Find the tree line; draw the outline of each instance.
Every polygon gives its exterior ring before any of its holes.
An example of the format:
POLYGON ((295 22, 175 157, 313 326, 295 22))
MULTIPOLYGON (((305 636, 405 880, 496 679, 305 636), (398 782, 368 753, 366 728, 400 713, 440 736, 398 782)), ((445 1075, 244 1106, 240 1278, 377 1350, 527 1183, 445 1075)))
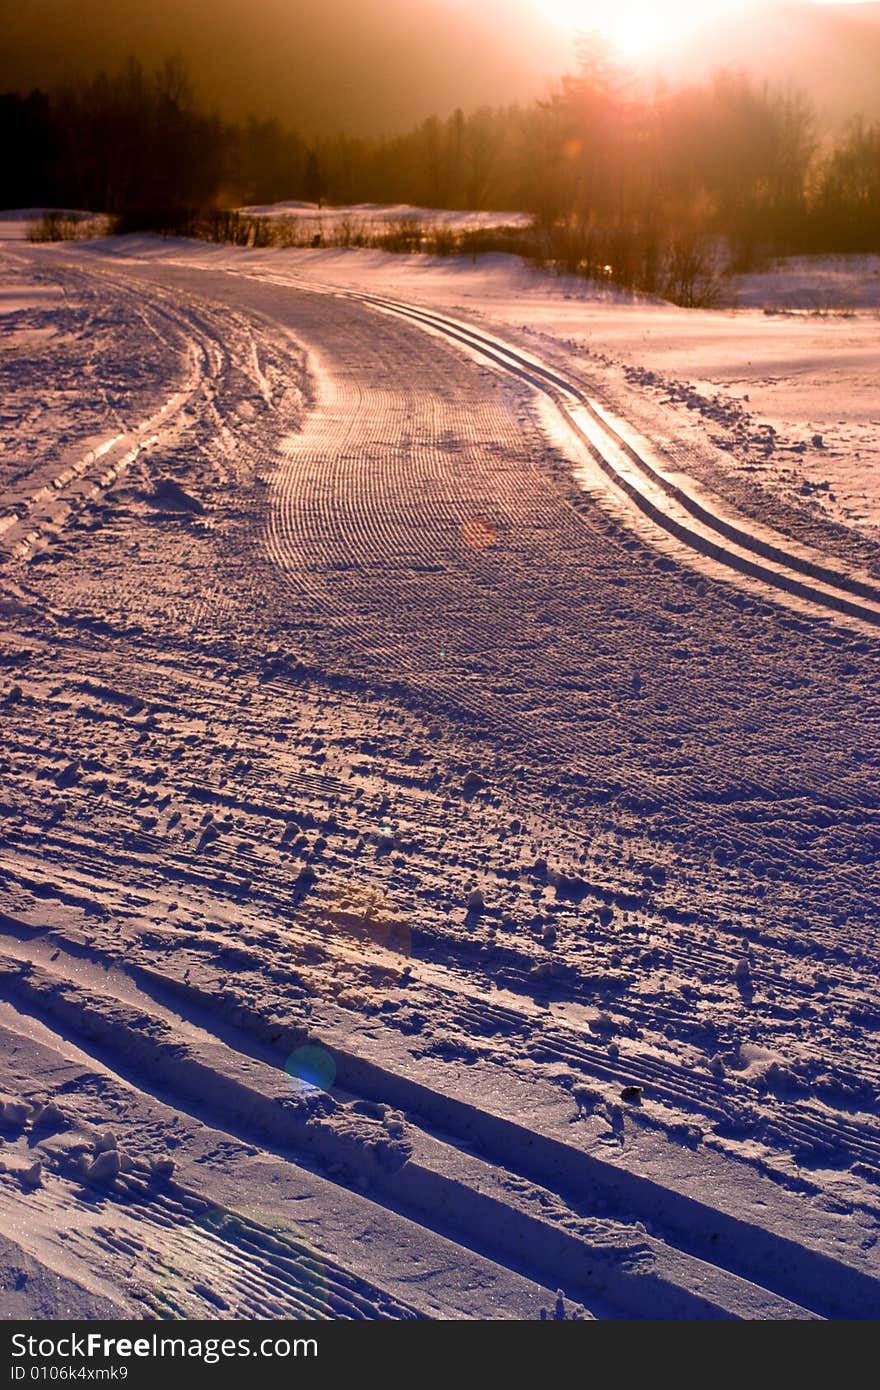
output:
POLYGON ((183 66, 172 58, 151 72, 133 58, 116 74, 103 73, 55 92, 0 95, 0 137, 6 158, 0 195, 5 206, 68 206, 116 215, 127 226, 157 225, 179 213, 297 199, 335 203, 410 203, 442 209, 514 209, 530 213, 557 258, 574 270, 611 266, 616 278, 651 288, 658 267, 714 241, 726 245, 734 265, 749 266, 762 253, 880 251, 880 126, 858 118, 834 141, 823 138, 809 100, 800 92, 757 84, 741 73, 722 73, 703 85, 644 92, 614 63, 599 39, 580 40, 576 68, 547 100, 427 119, 412 130, 383 139, 344 134, 312 141, 272 119, 230 123, 203 109, 183 66))

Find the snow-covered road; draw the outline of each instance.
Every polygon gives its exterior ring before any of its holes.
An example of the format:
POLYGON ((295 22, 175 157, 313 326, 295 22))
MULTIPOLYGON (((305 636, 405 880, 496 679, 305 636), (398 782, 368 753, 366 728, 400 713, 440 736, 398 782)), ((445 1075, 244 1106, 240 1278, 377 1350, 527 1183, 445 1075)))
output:
POLYGON ((7 1096, 30 1117, 5 1129, 1 1230, 50 1309, 205 1315, 536 1317, 562 1287, 569 1305, 602 1316, 868 1316, 880 1309, 876 810, 876 584, 866 543, 770 505, 764 523, 710 493, 696 443, 674 456, 650 432, 652 403, 634 396, 631 426, 588 363, 449 313, 376 302, 264 266, 196 265, 174 244, 163 250, 8 248, 3 269, 18 285, 0 431, 3 592, 2 1016, 7 1096), (754 581, 660 532, 561 429, 567 415, 614 468, 667 509, 669 469, 681 526, 706 528, 768 571, 754 581), (120 1164, 90 1169, 108 1127, 120 1164), (31 1107, 52 1098, 62 1114, 47 1123, 31 1107))

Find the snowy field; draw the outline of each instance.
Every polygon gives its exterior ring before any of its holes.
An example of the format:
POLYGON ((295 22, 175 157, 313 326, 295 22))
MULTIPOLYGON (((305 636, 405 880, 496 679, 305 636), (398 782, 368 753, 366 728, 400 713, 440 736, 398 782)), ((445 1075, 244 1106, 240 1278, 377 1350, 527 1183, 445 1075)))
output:
MULTIPOLYGON (((298 252, 294 262, 288 250, 254 252, 180 244, 176 256, 192 264, 322 282, 398 296, 453 313, 459 309, 506 330, 528 335, 535 348, 589 361, 590 371, 632 411, 634 386, 642 402, 657 406, 649 426, 664 431, 665 407, 671 406, 676 437, 682 434, 682 407, 692 415, 695 439, 716 445, 711 481, 729 490, 760 519, 768 497, 865 535, 873 543, 880 542, 880 391, 876 388, 880 331, 880 257, 857 256, 792 259, 759 273, 722 280, 723 310, 689 310, 600 288, 578 279, 552 276, 505 255, 481 256, 478 261, 345 248, 298 252)), ((460 230, 524 222, 523 214, 439 212, 431 209, 369 205, 318 210, 314 204, 279 204, 242 211, 297 218, 330 238, 343 221, 354 227, 392 227, 407 219, 460 230)))
POLYGON ((142 237, 36 247, 7 235, 0 247, 0 563, 2 567, 0 903, 0 1234, 3 1316, 537 1318, 561 1299, 566 1317, 875 1318, 880 1312, 880 1180, 877 811, 880 530, 877 306, 869 262, 837 269, 850 300, 806 303, 803 266, 740 284, 743 308, 688 312, 547 277, 501 257, 465 263, 351 250, 245 250, 142 237))

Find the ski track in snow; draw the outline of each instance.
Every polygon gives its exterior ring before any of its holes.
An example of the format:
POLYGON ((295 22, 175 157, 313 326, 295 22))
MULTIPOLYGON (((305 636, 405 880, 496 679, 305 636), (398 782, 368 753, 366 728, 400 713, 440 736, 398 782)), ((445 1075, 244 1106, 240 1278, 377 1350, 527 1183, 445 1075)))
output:
POLYGON ((3 251, 4 268, 20 287, 0 430, 3 745, 0 838, 0 1024, 4 1037, 0 1226, 19 1273, 3 1290, 5 1313, 233 1317, 536 1317, 562 1287, 570 1316, 875 1317, 880 1308, 876 811, 876 583, 855 552, 756 524, 705 488, 697 444, 671 461, 606 405, 582 365, 438 312, 325 286, 176 264, 173 246, 163 260, 26 248, 3 251), (608 470, 691 533, 664 533, 608 470), (89 1171, 108 1128, 122 1163, 89 1171))

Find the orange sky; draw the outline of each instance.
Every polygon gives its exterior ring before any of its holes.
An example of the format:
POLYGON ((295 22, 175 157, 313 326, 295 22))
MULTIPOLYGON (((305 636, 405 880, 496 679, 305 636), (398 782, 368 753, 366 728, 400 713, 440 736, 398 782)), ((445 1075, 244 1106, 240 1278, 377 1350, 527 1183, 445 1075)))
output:
MULTIPOLYGON (((775 31, 708 44, 694 39, 695 22, 725 4, 743 13, 743 0, 319 0, 152 0, 143 4, 99 0, 0 0, 0 90, 25 90, 120 66, 131 52, 150 65, 177 51, 185 58, 205 103, 233 118, 274 115, 311 135, 342 129, 371 135, 401 130, 434 113, 444 116, 456 108, 530 100, 546 95, 552 81, 574 65, 573 31, 602 21, 629 61, 648 55, 673 66, 671 79, 701 77, 724 63, 755 67, 758 76, 809 87, 838 119, 880 105, 876 76, 880 20, 880 0, 857 4, 812 4, 791 0, 775 31), (875 38, 854 32, 836 50, 823 21, 830 16, 862 16, 875 14, 875 38)), ((764 0, 755 7, 763 20, 778 14, 776 0, 764 0)))
MULTIPOLYGON (((610 4, 605 0, 532 0, 538 11, 565 31, 596 30, 602 33, 624 57, 637 60, 663 54, 707 22, 722 16, 753 9, 785 8, 787 0, 732 0, 616 0, 610 4)), ((821 4, 848 4, 869 3, 869 0, 812 0, 821 4)))

